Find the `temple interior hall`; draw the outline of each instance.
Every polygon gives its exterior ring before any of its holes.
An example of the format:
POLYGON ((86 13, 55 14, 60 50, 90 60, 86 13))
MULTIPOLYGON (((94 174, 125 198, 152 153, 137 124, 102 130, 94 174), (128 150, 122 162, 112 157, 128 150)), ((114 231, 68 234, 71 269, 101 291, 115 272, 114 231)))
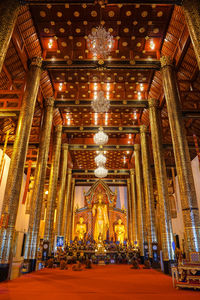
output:
POLYGON ((200 283, 200 0, 194 0, 32 0, 0 0, 0 300, 37 299, 130 299, 199 299, 200 283))

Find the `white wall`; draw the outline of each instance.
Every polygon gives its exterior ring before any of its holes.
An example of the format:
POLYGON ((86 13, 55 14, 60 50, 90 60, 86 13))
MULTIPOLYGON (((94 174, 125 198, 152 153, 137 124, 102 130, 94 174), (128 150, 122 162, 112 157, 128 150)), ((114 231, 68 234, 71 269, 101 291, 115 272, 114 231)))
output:
MULTIPOLYGON (((177 213, 177 217, 176 219, 172 219, 173 233, 179 235, 179 238, 181 246, 182 246, 182 241, 184 238, 184 227, 182 214, 181 203, 179 188, 178 179, 176 175, 176 203, 177 213)), ((198 157, 195 157, 192 161, 191 163, 195 186, 198 204, 199 212, 200 214, 200 173, 198 157)))
MULTIPOLYGON (((119 208, 123 209, 123 208, 127 209, 127 188, 122 186, 112 186, 111 189, 114 193, 116 189, 117 191, 117 200, 116 207, 119 208)), ((84 207, 84 191, 87 192, 90 188, 90 186, 76 186, 75 189, 75 197, 74 208, 80 208, 84 207)))
MULTIPOLYGON (((18 233, 17 235, 17 239, 16 252, 15 259, 18 259, 21 255, 21 251, 24 233, 27 232, 28 228, 29 217, 30 216, 25 213, 26 208, 26 204, 22 204, 23 195, 26 182, 26 176, 24 173, 23 177, 21 191, 20 195, 19 204, 15 228, 18 233)), ((0 213, 2 209, 3 200, 5 192, 6 183, 9 169, 10 162, 10 158, 6 155, 5 154, 4 161, 4 167, 2 177, 0 177, 0 213)), ((0 148, 0 162, 2 155, 3 152, 0 148)))
MULTIPOLYGON (((7 180, 8 172, 10 163, 10 159, 6 154, 4 157, 3 168, 3 172, 0 173, 0 215, 1 213, 3 201, 5 190, 7 180)), ((2 157, 3 152, 0 148, 0 161, 1 163, 1 159, 2 157)))

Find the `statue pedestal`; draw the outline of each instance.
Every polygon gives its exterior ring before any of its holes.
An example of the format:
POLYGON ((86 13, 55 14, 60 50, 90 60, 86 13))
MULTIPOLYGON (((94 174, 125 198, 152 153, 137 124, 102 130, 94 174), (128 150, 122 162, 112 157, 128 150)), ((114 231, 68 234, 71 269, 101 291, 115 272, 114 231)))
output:
POLYGON ((98 265, 100 265, 104 266, 105 264, 104 260, 99 260, 98 263, 98 265))

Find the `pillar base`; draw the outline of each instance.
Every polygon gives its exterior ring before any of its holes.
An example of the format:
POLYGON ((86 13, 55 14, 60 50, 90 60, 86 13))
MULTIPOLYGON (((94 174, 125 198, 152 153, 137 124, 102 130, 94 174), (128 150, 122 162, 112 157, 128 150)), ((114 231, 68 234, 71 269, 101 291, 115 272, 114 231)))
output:
POLYGON ((165 274, 171 275, 171 265, 175 262, 171 260, 169 261, 163 261, 164 271, 165 274))
POLYGON ((152 261, 152 265, 151 263, 153 269, 160 269, 161 268, 160 263, 159 261, 152 261))
POLYGON ((140 256, 141 264, 144 264, 145 258, 144 256, 140 256))
POLYGON ((25 263, 29 264, 28 265, 28 273, 30 273, 36 270, 36 259, 25 259, 24 262, 25 263))
POLYGON ((0 264, 0 282, 7 280, 8 280, 9 270, 9 264, 0 264))

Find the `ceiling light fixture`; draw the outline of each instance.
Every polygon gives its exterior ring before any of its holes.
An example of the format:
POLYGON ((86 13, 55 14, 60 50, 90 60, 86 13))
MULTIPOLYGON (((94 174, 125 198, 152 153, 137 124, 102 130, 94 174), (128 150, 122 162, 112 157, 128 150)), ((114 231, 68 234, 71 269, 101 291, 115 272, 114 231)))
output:
POLYGON ((95 169, 94 173, 96 177, 101 178, 103 178, 107 176, 108 174, 108 170, 104 167, 97 167, 99 168, 95 169))
POLYGON ((95 58, 105 58, 109 55, 112 50, 114 46, 114 40, 112 35, 103 28, 103 26, 100 26, 93 30, 91 34, 89 34, 87 41, 88 48, 95 58))
POLYGON ((62 91, 63 85, 63 83, 59 83, 59 91, 62 91))
POLYGON ((142 98, 141 92, 138 92, 138 100, 141 100, 142 98))
POLYGON ((100 152, 95 158, 95 162, 98 167, 101 167, 105 165, 106 161, 106 157, 100 152))
POLYGON ((152 39, 151 41, 150 39, 150 46, 151 50, 154 50, 155 48, 155 44, 152 39))
POLYGON ((48 48, 51 49, 53 45, 53 40, 51 38, 48 43, 48 48))
POLYGON ((102 145, 106 144, 108 141, 108 136, 105 132, 104 134, 103 128, 100 127, 99 130, 99 132, 94 135, 94 141, 96 144, 101 146, 102 145))
POLYGON ((95 92, 94 95, 94 99, 92 101, 92 105, 91 103, 93 110, 97 113, 104 113, 108 111, 110 106, 110 101, 104 97, 104 92, 102 91, 98 92, 100 93, 95 92))

